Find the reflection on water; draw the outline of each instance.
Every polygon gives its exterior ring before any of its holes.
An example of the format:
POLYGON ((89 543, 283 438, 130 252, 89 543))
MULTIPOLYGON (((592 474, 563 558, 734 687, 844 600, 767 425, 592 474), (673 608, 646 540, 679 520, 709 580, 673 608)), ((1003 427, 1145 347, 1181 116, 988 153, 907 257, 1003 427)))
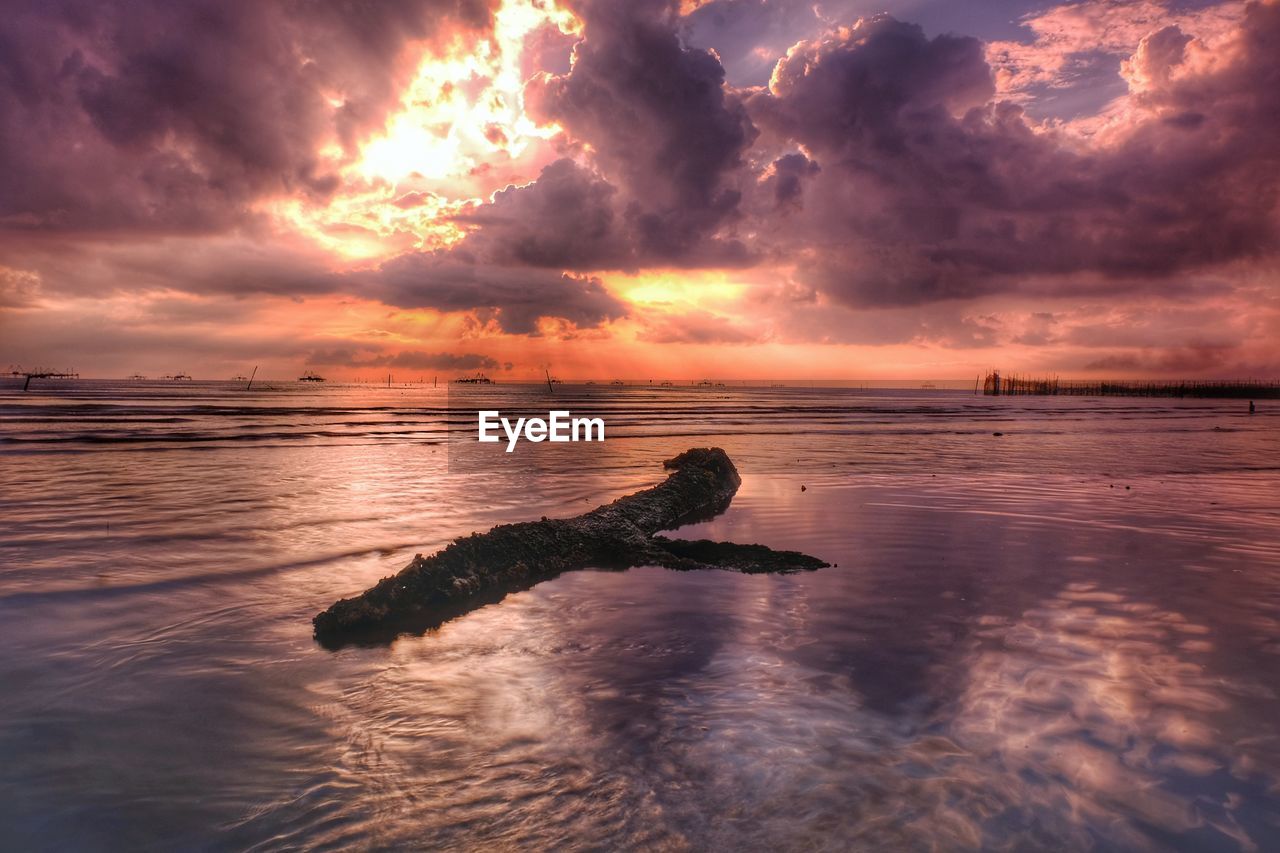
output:
POLYGON ((625 414, 632 437, 607 443, 593 470, 541 477, 450 475, 420 434, 434 429, 427 390, 403 399, 338 389, 238 403, 235 416, 194 411, 210 400, 140 398, 109 389, 88 401, 154 420, 163 406, 200 423, 145 429, 315 434, 317 420, 339 435, 249 442, 130 436, 110 413, 59 411, 54 429, 82 439, 44 443, 31 412, 85 404, 75 396, 0 399, 0 631, 7 651, 0 665, 0 828, 18 849, 260 849, 586 847, 675 849, 1091 849, 1271 850, 1280 847, 1280 506, 1271 417, 1241 418, 1227 404, 1108 400, 1090 417, 1082 400, 985 401, 945 394, 921 398, 763 389, 718 392, 710 408, 756 412, 748 435, 736 415, 707 414, 696 400, 662 410, 645 396, 625 414), (637 570, 570 573, 391 646, 324 652, 308 636, 311 614, 463 533, 519 518, 573 514, 662 477, 654 461, 692 442, 727 446, 745 479, 729 512, 679 533, 811 552, 839 566, 793 577, 637 570), (93 431, 118 433, 119 441, 83 441, 93 431), (1007 433, 993 456, 992 421, 1007 433), (806 438, 806 425, 836 439, 806 438))
MULTIPOLYGON (((1018 618, 987 617, 979 634, 997 644, 976 654, 968 666, 970 682, 959 701, 955 735, 1010 776, 1002 792, 1007 799, 1024 788, 1033 794, 1025 805, 1053 835, 1084 847, 1091 841, 1090 826, 1114 824, 1116 840, 1138 847, 1143 829, 1175 836, 1210 827, 1244 844, 1249 838, 1235 818, 1235 799, 1188 796, 1196 780, 1230 771, 1232 762, 1249 763, 1248 750, 1234 757, 1218 746, 1216 731, 1207 721, 1230 706, 1218 676, 1206 677, 1200 654, 1211 649, 1208 628, 1148 603, 1134 603, 1091 582, 1070 584, 1018 618)), ((1267 696, 1270 689, 1259 686, 1254 689, 1267 696)))

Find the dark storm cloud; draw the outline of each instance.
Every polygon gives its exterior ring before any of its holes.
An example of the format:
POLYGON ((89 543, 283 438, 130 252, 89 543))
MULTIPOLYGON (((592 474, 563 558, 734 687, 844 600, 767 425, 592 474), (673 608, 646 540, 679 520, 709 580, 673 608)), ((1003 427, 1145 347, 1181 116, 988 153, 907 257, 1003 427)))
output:
POLYGON ((1280 129, 1280 64, 1274 59, 1280 38, 1280 6, 1250 6, 1239 51, 1214 68, 1187 48, 1191 40, 1174 28, 1150 35, 1133 60, 1134 106, 1143 111, 1125 140, 1083 153, 1052 133, 1035 133, 1017 106, 984 103, 994 90, 979 42, 947 35, 928 40, 919 28, 882 17, 798 46, 778 65, 772 92, 758 92, 749 102, 754 119, 776 137, 802 143, 825 171, 806 201, 805 230, 789 230, 786 237, 821 248, 806 265, 807 280, 838 298, 854 304, 907 305, 1014 289, 1025 276, 1097 272, 1113 277, 1118 291, 1134 280, 1160 278, 1207 265, 1273 253, 1277 250, 1275 219, 1280 153, 1272 141, 1280 129))
POLYGON ((473 262, 463 250, 402 256, 381 265, 377 270, 347 275, 340 284, 343 292, 353 292, 401 308, 429 308, 444 311, 471 311, 490 308, 499 327, 509 334, 535 334, 541 318, 560 318, 580 327, 595 326, 624 315, 626 306, 604 288, 599 279, 525 267, 509 267, 473 262))
POLYGON ((753 110, 786 135, 822 151, 853 157, 870 150, 904 154, 912 120, 937 120, 937 113, 951 114, 985 103, 995 92, 991 73, 984 59, 982 44, 977 39, 947 35, 928 40, 918 26, 879 16, 815 41, 798 44, 774 71, 773 90, 777 97, 765 97, 752 102, 753 110))
POLYGON ((541 116, 560 122, 574 139, 589 144, 602 171, 625 189, 625 218, 640 255, 657 261, 740 262, 745 253, 740 243, 715 240, 717 230, 736 215, 740 196, 732 178, 757 133, 738 97, 724 87, 724 71, 713 52, 685 47, 677 35, 678 16, 672 3, 661 0, 598 0, 580 5, 585 37, 574 49, 574 64, 568 73, 535 81, 528 92, 531 105, 541 116))
POLYGON ((480 229, 465 242, 468 250, 488 254, 495 262, 570 269, 626 268, 633 263, 631 248, 614 212, 615 188, 598 176, 567 159, 562 159, 545 167, 536 181, 524 187, 509 187, 495 194, 491 202, 467 213, 459 219, 480 229))
POLYGON ((803 180, 818 174, 821 170, 819 165, 802 154, 792 153, 783 156, 774 161, 767 173, 766 183, 770 186, 778 208, 782 209, 802 207, 803 180))
POLYGON ((337 183, 316 161, 315 150, 332 136, 350 148, 367 130, 380 124, 412 65, 403 48, 448 23, 483 28, 489 16, 490 0, 417 0, 372 4, 245 0, 21 0, 7 4, 0 21, 0 209, 0 227, 89 231, 147 230, 190 231, 224 228, 242 218, 247 202, 268 193, 328 194, 337 183), (335 110, 330 95, 346 99, 335 110))

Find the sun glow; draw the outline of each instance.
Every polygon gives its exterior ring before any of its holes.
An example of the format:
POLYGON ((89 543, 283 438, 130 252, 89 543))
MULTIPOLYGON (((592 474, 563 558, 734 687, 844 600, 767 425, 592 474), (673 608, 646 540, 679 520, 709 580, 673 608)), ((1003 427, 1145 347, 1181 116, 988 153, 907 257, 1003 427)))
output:
POLYGON ((469 202, 452 202, 431 193, 415 192, 400 193, 385 185, 364 191, 336 197, 326 206, 307 205, 296 199, 281 200, 269 207, 269 211, 275 219, 319 246, 346 260, 363 260, 383 257, 410 250, 429 251, 446 247, 462 239, 465 234, 453 221, 453 216, 469 202))
POLYGON ((495 14, 493 37, 478 43, 456 42, 444 57, 429 57, 423 60, 416 77, 402 97, 401 109, 388 120, 385 134, 369 142, 353 169, 360 177, 395 183, 416 175, 433 182, 465 177, 494 158, 518 159, 533 141, 548 139, 560 131, 556 126, 539 126, 525 114, 521 62, 527 37, 542 25, 553 25, 563 33, 575 33, 580 25, 569 12, 542 0, 506 0, 495 14))
MULTIPOLYGON (((343 182, 338 192, 321 203, 295 198, 280 199, 263 205, 263 210, 279 223, 347 262, 389 257, 410 250, 427 251, 446 247, 460 241, 467 233, 455 221, 459 211, 482 202, 506 184, 530 180, 552 153, 550 147, 537 145, 561 132, 557 125, 538 125, 524 111, 522 60, 528 38, 547 25, 566 35, 578 33, 581 23, 551 0, 506 0, 495 13, 492 37, 479 41, 459 38, 444 53, 425 56, 382 131, 364 144, 354 161, 335 143, 317 154, 341 174, 343 182)), ((330 99, 335 110, 343 104, 337 94, 330 99)))
POLYGON ((683 310, 725 305, 735 302, 743 296, 749 285, 732 279, 730 273, 719 271, 657 271, 631 276, 609 277, 606 281, 609 290, 633 304, 683 310))

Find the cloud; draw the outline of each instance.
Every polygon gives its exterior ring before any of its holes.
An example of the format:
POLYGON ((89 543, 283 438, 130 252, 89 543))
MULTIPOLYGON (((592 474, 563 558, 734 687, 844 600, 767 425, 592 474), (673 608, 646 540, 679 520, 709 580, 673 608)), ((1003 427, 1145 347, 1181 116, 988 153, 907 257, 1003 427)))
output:
POLYGON ((0 309, 7 308, 16 309, 36 306, 41 288, 41 277, 37 272, 0 266, 0 309))
POLYGON ((171 307, 193 317, 203 313, 209 323, 233 318, 236 302, 214 304, 210 300, 268 295, 303 298, 348 295, 400 308, 430 308, 445 312, 490 311, 501 331, 513 334, 536 334, 541 318, 558 318, 580 327, 592 327, 626 315, 626 305, 607 291, 598 278, 481 257, 464 248, 401 255, 376 266, 333 270, 315 253, 281 238, 229 236, 181 237, 72 245, 38 242, 9 250, 22 273, 0 274, 0 301, 30 300, 34 281, 45 296, 94 297, 126 292, 137 295, 178 292, 206 298, 201 302, 174 300, 171 307))
POLYGON ((994 93, 994 85, 978 39, 946 35, 928 40, 920 27, 882 15, 836 30, 819 39, 797 43, 774 69, 768 92, 750 101, 753 113, 783 135, 826 153, 855 157, 868 152, 904 153, 911 122, 955 115, 986 102, 994 93))
POLYGON ((1280 158, 1270 141, 1280 129, 1280 69, 1268 48, 1280 34, 1280 6, 1253 4, 1246 13, 1246 25, 1212 62, 1174 31, 1159 31, 1144 41, 1132 73, 1143 77, 1126 126, 1103 144, 1084 149, 1030 122, 1017 105, 982 103, 993 91, 990 72, 977 41, 949 36, 927 39, 919 29, 883 16, 796 46, 777 67, 770 89, 749 99, 752 117, 772 134, 802 144, 823 169, 823 176, 806 195, 805 216, 794 218, 778 239, 812 249, 802 263, 801 278, 837 299, 853 305, 914 305, 1016 290, 1029 278, 1099 273, 1111 277, 1113 291, 1227 262, 1275 254, 1280 158))
POLYGON ((1176 374, 1187 376, 1204 374, 1225 368, 1237 354, 1237 346, 1231 345, 1190 344, 1192 345, 1153 348, 1134 353, 1119 353, 1106 356, 1084 364, 1084 370, 1109 372, 1129 371, 1131 375, 1176 374))
POLYGON ((363 295, 400 308, 430 308, 442 311, 494 310, 497 327, 509 334, 537 334, 539 319, 560 318, 580 327, 591 327, 621 317, 627 312, 624 304, 606 290, 598 278, 565 274, 551 270, 477 263, 461 250, 402 255, 373 270, 350 272, 339 279, 338 289, 363 295))
MULTIPOLYGON (((261 319, 246 307, 264 293, 322 310, 341 301, 460 314, 432 320, 456 334, 611 338, 629 313, 641 343, 818 343, 977 349, 1012 345, 1044 357, 1066 351, 1080 364, 1128 358, 1144 369, 1192 369, 1275 326, 1235 324, 1223 309, 1270 301, 1280 250, 1280 83, 1280 4, 1081 0, 1022 17, 1026 38, 989 44, 880 16, 843 26, 864 0, 812 4, 803 0, 570 0, 583 25, 579 36, 547 23, 531 32, 520 66, 530 112, 564 129, 550 140, 494 126, 464 156, 457 175, 382 183, 337 176, 368 136, 382 134, 425 50, 490 36, 492 0, 413 0, 393 5, 133 0, 20 0, 0 21, 0 306, 8 326, 34 327, 46 308, 133 297, 141 308, 118 312, 93 338, 124 347, 121 328, 181 354, 171 324, 229 354, 240 345, 234 333, 261 319), (698 294, 686 315, 634 312, 604 285, 612 272, 757 267, 741 279, 785 281, 772 300, 698 294), (1067 309, 1084 300, 1104 307, 1091 322, 1067 309)), ((273 350, 281 359, 348 347, 311 339, 273 350)), ((452 346, 434 340, 413 358, 444 358, 452 346)), ((396 359, 389 350, 355 348, 352 360, 396 359)), ((1263 362, 1253 350, 1223 365, 1263 362)), ((912 8, 936 22, 939 5, 912 8)), ((448 128, 423 129, 447 143, 448 128)))
POLYGON ((1136 52, 1144 38, 1171 25, 1198 34, 1204 40, 1214 40, 1239 28, 1246 4, 1234 2, 1186 5, 1162 0, 1095 0, 1060 4, 1026 15, 1021 22, 1032 33, 1029 39, 991 41, 986 47, 986 55, 995 72, 1000 98, 1018 101, 1036 113, 1070 117, 1097 112, 1107 101, 1125 94, 1126 87, 1120 73, 1122 62, 1136 52))
POLYGON ((524 186, 511 186, 495 194, 490 202, 461 214, 458 221, 478 229, 465 243, 467 250, 486 256, 498 263, 567 269, 629 268, 634 262, 633 250, 626 235, 621 232, 614 209, 615 188, 597 175, 568 159, 560 159, 544 168, 536 181, 524 186))
POLYGON ((178 323, 130 323, 116 304, 95 304, 90 311, 79 305, 35 311, 14 323, 11 315, 0 314, 5 333, 0 336, 0 363, 48 364, 60 368, 75 368, 89 377, 125 375, 148 363, 173 371, 195 372, 195 365, 208 362, 253 363, 252 359, 300 359, 316 341, 302 341, 274 330, 248 325, 209 329, 178 323))
POLYGON ((1055 327, 1059 322, 1059 318, 1050 312, 1034 312, 1025 318, 1023 331, 1010 339, 1012 343, 1030 346, 1045 346, 1055 343, 1058 339, 1055 335, 1055 327))
POLYGON ((528 92, 530 107, 543 118, 559 122, 574 140, 588 144, 601 171, 625 190, 624 216, 639 253, 648 259, 696 263, 741 261, 746 253, 741 243, 716 239, 718 228, 735 217, 740 196, 732 178, 757 133, 739 97, 724 86, 724 71, 714 53, 681 45, 675 5, 664 0, 595 0, 580 7, 585 33, 575 48, 572 70, 562 75, 547 75, 532 82, 528 92))
POLYGON ((774 65, 790 46, 827 26, 824 17, 857 18, 850 8, 856 4, 843 0, 819 5, 803 0, 713 0, 699 5, 680 20, 680 32, 689 44, 714 50, 738 85, 762 85, 766 83, 774 65))
POLYGON ((330 141, 351 154, 357 141, 381 124, 418 58, 407 49, 450 27, 487 28, 491 10, 489 0, 413 0, 384 4, 273 3, 254 0, 61 0, 17 0, 0 19, 0 186, 0 227, 83 232, 186 232, 220 230, 243 221, 253 200, 273 194, 326 195, 336 187, 336 176, 315 154, 330 141))
POLYGON ((32 239, 24 235, 7 238, 0 232, 0 258, 39 277, 43 294, 52 297, 96 297, 125 292, 137 295, 171 291, 214 297, 242 297, 258 293, 298 297, 332 293, 339 283, 321 255, 299 241, 273 233, 153 237, 134 235, 110 241, 66 241, 47 237, 32 239))
POLYGON ((763 176, 774 197, 777 208, 781 210, 802 208, 803 180, 812 177, 821 172, 821 167, 802 153, 791 153, 775 159, 763 176))

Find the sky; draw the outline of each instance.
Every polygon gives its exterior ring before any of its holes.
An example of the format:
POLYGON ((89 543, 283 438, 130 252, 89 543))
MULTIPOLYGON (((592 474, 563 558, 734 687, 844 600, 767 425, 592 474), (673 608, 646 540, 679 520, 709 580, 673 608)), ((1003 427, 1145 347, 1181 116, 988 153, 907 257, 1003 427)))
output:
POLYGON ((214 380, 251 372, 288 379, 309 370, 335 379, 492 377, 631 378, 967 378, 989 369, 1079 377, 1276 377, 1280 371, 1280 2, 925 0, 401 0, 395 3, 278 0, 14 0, 0 21, 0 367, 73 369, 92 378, 183 373, 214 380))

